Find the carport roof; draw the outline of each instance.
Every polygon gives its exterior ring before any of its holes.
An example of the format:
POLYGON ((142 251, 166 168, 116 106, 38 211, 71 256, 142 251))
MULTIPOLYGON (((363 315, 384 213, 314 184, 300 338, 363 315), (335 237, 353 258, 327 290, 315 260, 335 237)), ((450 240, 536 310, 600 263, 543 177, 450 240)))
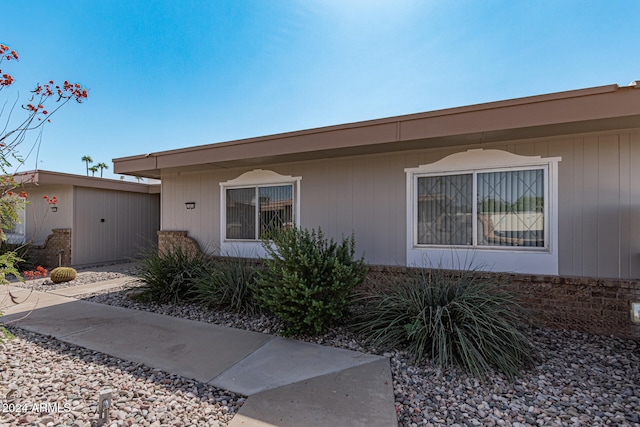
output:
POLYGON ((92 177, 72 174, 42 170, 34 170, 30 171, 20 172, 14 175, 16 182, 25 186, 36 185, 40 186, 51 185, 70 185, 78 187, 85 187, 121 191, 155 194, 153 193, 160 193, 160 184, 154 184, 138 183, 121 180, 115 180, 106 178, 92 177))
POLYGON ((165 173, 193 171, 237 167, 256 167, 264 164, 300 161, 326 158, 461 145, 468 146, 487 143, 529 138, 538 138, 617 129, 640 128, 640 80, 627 86, 609 85, 420 113, 298 131, 113 159, 115 173, 159 179, 165 173))

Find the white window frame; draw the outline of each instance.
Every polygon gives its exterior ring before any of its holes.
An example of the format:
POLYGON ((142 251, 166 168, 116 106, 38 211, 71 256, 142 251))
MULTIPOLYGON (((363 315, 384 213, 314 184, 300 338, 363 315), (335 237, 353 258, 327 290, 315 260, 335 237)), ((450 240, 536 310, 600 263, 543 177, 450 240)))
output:
POLYGON ((536 274, 558 274, 558 163, 561 157, 521 156, 501 150, 489 149, 473 149, 467 151, 450 155, 437 162, 412 168, 405 168, 407 183, 407 265, 461 269, 471 268, 488 271, 536 274), (525 170, 543 169, 545 189, 544 218, 545 247, 496 246, 477 245, 477 174, 487 172, 495 172, 525 170), (418 244, 417 215, 417 207, 418 178, 432 176, 456 175, 471 174, 473 181, 473 192, 474 198, 472 227, 473 245, 455 245, 418 244))
MULTIPOLYGON (((226 190, 231 189, 256 188, 274 186, 291 185, 293 188, 293 217, 294 226, 298 226, 300 222, 300 187, 301 177, 285 176, 270 170, 258 169, 241 174, 238 178, 220 183, 220 250, 222 255, 233 255, 245 257, 265 257, 265 252, 260 239, 228 239, 226 235, 227 234, 226 201, 226 190)), ((255 219, 259 222, 259 217, 255 219)))

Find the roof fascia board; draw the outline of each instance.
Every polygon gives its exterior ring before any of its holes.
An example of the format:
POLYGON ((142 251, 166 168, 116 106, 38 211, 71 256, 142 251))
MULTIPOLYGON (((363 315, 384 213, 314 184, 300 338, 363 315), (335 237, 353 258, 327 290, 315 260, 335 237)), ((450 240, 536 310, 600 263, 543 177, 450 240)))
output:
POLYGON ((597 87, 494 102, 340 125, 172 150, 138 156, 114 159, 114 170, 119 173, 145 173, 149 176, 158 176, 165 170, 199 165, 203 167, 253 159, 265 159, 276 160, 302 153, 323 152, 354 149, 358 147, 389 145, 389 149, 393 149, 393 143, 470 134, 477 134, 514 129, 537 128, 567 123, 595 120, 635 114, 640 116, 640 104, 637 99, 638 95, 633 86, 606 85, 597 87))
POLYGON ((69 185, 73 186, 131 192, 142 193, 152 193, 156 191, 151 188, 156 186, 154 185, 115 180, 104 178, 92 177, 42 170, 31 171, 16 173, 15 178, 18 184, 43 186, 48 185, 69 185))

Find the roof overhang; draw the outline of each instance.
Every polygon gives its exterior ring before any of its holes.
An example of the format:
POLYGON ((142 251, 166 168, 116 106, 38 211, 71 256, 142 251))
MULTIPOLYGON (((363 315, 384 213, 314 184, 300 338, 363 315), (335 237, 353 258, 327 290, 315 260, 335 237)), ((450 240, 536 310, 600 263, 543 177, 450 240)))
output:
POLYGON ((219 168, 250 167, 273 163, 283 163, 328 158, 463 145, 467 146, 495 142, 632 128, 640 128, 640 82, 627 86, 610 85, 421 113, 226 142, 114 159, 114 172, 157 179, 165 173, 208 170, 219 168))
POLYGON ((15 173, 14 178, 16 183, 25 187, 34 186, 68 185, 72 186, 131 192, 141 193, 160 194, 160 184, 147 184, 131 182, 127 181, 85 176, 65 173, 42 170, 15 173))

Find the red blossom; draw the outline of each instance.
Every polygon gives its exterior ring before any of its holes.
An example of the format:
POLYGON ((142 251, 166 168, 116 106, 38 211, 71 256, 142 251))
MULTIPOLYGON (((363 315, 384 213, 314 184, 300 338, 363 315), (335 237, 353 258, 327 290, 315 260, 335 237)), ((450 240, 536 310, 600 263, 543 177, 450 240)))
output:
POLYGON ((36 278, 45 277, 49 274, 48 270, 41 266, 37 266, 35 270, 31 270, 25 271, 22 273, 24 278, 28 280, 31 280, 36 278))
MULTIPOLYGON (((84 88, 78 83, 73 84, 65 80, 62 89, 59 85, 55 85, 54 80, 49 80, 49 82, 43 85, 38 84, 32 93, 40 97, 37 107, 32 104, 28 104, 22 107, 35 116, 40 113, 44 115, 51 114, 49 110, 44 109, 44 104, 47 100, 47 99, 55 94, 58 96, 56 102, 66 102, 73 99, 79 103, 88 98, 88 90, 84 88)), ((42 120, 42 118, 37 118, 37 120, 42 120)))
POLYGON ((47 204, 53 205, 57 204, 58 201, 57 196, 52 197, 54 198, 49 198, 49 196, 48 195, 44 195, 43 198, 44 199, 49 203, 47 204))
MULTIPOLYGON (((37 84, 32 92, 32 98, 21 106, 27 113, 29 117, 26 119, 22 128, 11 131, 17 132, 16 142, 20 139, 21 133, 38 128, 51 121, 50 117, 54 115, 63 105, 72 100, 81 103, 88 98, 88 90, 79 83, 72 83, 67 80, 61 85, 56 85, 54 80, 49 80, 43 84, 37 84), (52 100, 49 100, 55 96, 58 96, 52 100)), ((19 60, 18 53, 6 45, 0 43, 0 67, 4 61, 19 60)), ((14 79, 11 74, 5 73, 0 68, 0 91, 14 83, 14 79)), ((50 203, 54 203, 52 198, 50 203)))
MULTIPOLYGON (((11 85, 14 81, 13 77, 9 74, 4 73, 0 79, 0 86, 7 86, 11 85)), ((1 73, 1 69, 0 71, 1 73)))

